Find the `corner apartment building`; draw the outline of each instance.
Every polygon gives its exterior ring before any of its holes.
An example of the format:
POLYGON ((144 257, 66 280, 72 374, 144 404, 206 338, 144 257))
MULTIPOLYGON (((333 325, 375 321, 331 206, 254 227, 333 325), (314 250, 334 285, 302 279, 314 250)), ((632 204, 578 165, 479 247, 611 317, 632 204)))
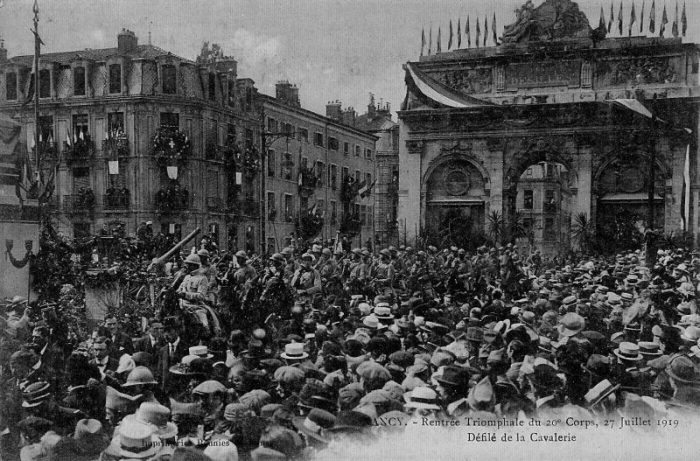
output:
MULTIPOLYGON (((78 50, 42 54, 39 69, 40 116, 39 121, 41 159, 44 168, 57 167, 53 211, 60 230, 77 237, 95 233, 104 226, 122 226, 131 235, 141 221, 152 220, 155 232, 184 236, 198 227, 217 236, 221 248, 259 250, 259 200, 259 113, 253 80, 237 78, 237 62, 232 58, 218 54, 196 62, 177 56, 152 44, 140 45, 134 32, 121 30, 115 48, 78 50)), ((33 56, 9 57, 3 46, 0 50, 0 110, 21 123, 26 134, 31 164, 35 164, 36 147, 33 142, 35 130, 33 104, 28 104, 33 56)))

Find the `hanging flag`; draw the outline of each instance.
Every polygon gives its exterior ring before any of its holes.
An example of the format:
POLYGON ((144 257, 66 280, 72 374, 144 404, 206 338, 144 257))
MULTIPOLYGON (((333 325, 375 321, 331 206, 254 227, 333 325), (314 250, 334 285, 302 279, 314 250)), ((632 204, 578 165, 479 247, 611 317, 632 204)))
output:
POLYGON ((684 1, 681 19, 681 24, 682 36, 684 37, 686 36, 687 26, 686 5, 684 1))
POLYGON ((336 234, 336 236, 333 250, 334 254, 343 252, 342 244, 340 236, 340 231, 338 230, 336 234))
POLYGON ((79 138, 82 142, 83 141, 85 140, 84 133, 81 128, 81 130, 79 134, 79 138))
POLYGON ((655 9, 655 0, 652 0, 652 4, 650 12, 649 21, 649 31, 652 33, 656 32, 655 31, 655 14, 656 16, 655 9))
POLYGON ((611 31, 612 24, 614 20, 614 12, 613 1, 611 0, 610 11, 610 16, 607 29, 608 31, 609 34, 611 31))
POLYGON ((421 49, 420 56, 423 56, 424 54, 424 49, 426 44, 426 40, 424 31, 424 27, 422 30, 421 41, 421 49))
POLYGON ((235 184, 238 185, 242 185, 242 172, 236 172, 235 175, 235 184))
POLYGON ((640 25, 639 30, 640 34, 643 33, 644 15, 645 1, 643 0, 643 2, 640 15, 640 25))
POLYGON ((436 53, 440 53, 442 52, 441 47, 441 28, 440 25, 438 29, 437 40, 436 49, 436 53))
POLYGON ((452 21, 450 18, 449 25, 449 34, 448 47, 448 51, 451 49, 453 40, 453 32, 452 21))
POLYGON ((675 38, 679 36, 679 27, 678 6, 678 2, 676 1, 675 7, 675 11, 674 20, 672 26, 672 34, 675 38))
POLYGON ((481 34, 480 31, 480 26, 478 18, 478 16, 475 22, 476 22, 476 33, 475 42, 477 49, 479 46, 481 34))
POLYGON ((68 132, 66 132, 66 142, 67 146, 71 147, 71 140, 70 133, 68 132))
POLYGON ((432 53, 432 24, 431 22, 429 34, 428 54, 429 55, 433 54, 432 53))
POLYGON ((470 48, 471 46, 470 26, 469 25, 470 21, 469 16, 468 14, 465 25, 465 34, 467 37, 467 47, 470 48))
POLYGON ((620 2, 620 6, 618 14, 618 25, 619 35, 622 36, 623 30, 623 9, 622 0, 620 2))
POLYGON ((483 44, 484 48, 487 44, 488 34, 488 19, 486 16, 484 19, 484 37, 483 44))
POLYGON ((668 22, 668 20, 665 3, 664 5, 659 35, 661 37, 663 37, 665 32, 665 26, 668 22))
POLYGON ((688 221, 690 214, 690 145, 687 144, 685 160, 681 201, 682 201, 681 210, 682 217, 681 218, 683 231, 688 231, 688 221))
POLYGON ((631 36, 633 26, 636 21, 635 3, 632 3, 631 15, 630 17, 629 30, 628 35, 631 36))
MULTIPOLYGON (((109 174, 112 175, 118 175, 119 173, 119 163, 118 159, 113 161, 111 159, 108 163, 109 174)), ((177 179, 177 167, 166 167, 168 170, 168 175, 170 179, 177 179), (176 177, 171 177, 170 168, 175 168, 175 172, 174 176, 176 177)))
MULTIPOLYGON (((167 166, 166 168, 168 177, 171 179, 176 180, 178 177, 178 167, 176 166, 167 166)), ((114 174, 118 174, 118 170, 117 168, 117 173, 114 174)), ((237 184, 241 184, 238 182, 237 180, 237 184)), ((118 161, 117 164, 118 166, 118 161)), ((237 175, 239 174, 238 172, 237 175)))
POLYGON ((456 34, 457 40, 457 48, 460 49, 461 47, 461 39, 462 41, 461 34, 461 18, 458 18, 457 30, 456 34))
POLYGON ((73 144, 77 144, 78 139, 76 134, 74 132, 73 137, 73 144))
POLYGON ((310 215, 315 215, 317 211, 318 207, 318 201, 317 201, 309 212, 310 215))
POLYGON ((604 10, 601 4, 601 9, 600 13, 599 24, 598 29, 602 30, 605 29, 606 25, 604 14, 604 10))
POLYGON ((375 179, 371 184, 367 185, 365 185, 365 187, 359 191, 360 195, 360 197, 364 199, 365 198, 371 194, 372 189, 376 183, 375 179))
POLYGON ((494 11, 492 22, 492 32, 494 45, 498 45, 497 29, 496 24, 496 18, 495 13, 494 11))

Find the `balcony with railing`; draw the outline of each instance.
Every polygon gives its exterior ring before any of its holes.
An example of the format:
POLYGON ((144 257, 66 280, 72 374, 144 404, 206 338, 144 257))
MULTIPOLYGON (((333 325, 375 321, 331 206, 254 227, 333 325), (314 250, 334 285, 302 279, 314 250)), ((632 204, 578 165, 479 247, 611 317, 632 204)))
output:
POLYGON ((190 194, 187 188, 171 187, 166 189, 160 189, 155 195, 155 207, 158 212, 162 214, 177 213, 188 210, 192 206, 190 194))
POLYGON ((225 206, 224 199, 219 197, 206 197, 206 206, 208 211, 221 212, 222 214, 225 210, 225 206))
POLYGON ((106 139, 102 141, 102 149, 104 156, 110 159, 115 159, 128 157, 130 152, 129 147, 128 140, 125 134, 118 134, 120 135, 110 136, 106 139))
POLYGON ((67 162, 71 163, 88 161, 94 158, 94 144, 89 135, 83 134, 81 138, 75 138, 69 143, 68 141, 64 141, 63 146, 63 153, 67 162))
POLYGON ((122 189, 124 190, 110 192, 109 190, 103 198, 103 206, 105 211, 116 211, 125 210, 129 209, 130 203, 130 195, 127 189, 122 189))
POLYGON ((96 199, 94 194, 91 189, 82 189, 76 194, 63 196, 63 211, 69 214, 90 214, 94 211, 96 199))

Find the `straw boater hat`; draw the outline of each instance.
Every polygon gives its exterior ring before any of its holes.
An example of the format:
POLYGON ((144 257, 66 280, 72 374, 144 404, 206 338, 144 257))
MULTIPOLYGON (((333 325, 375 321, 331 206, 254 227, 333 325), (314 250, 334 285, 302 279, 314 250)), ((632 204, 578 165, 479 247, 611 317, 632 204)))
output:
POLYGON ((406 402, 405 407, 408 408, 426 409, 435 410, 441 410, 437 403, 438 402, 437 393, 429 387, 420 386, 415 388, 411 392, 407 392, 403 395, 406 402))
POLYGON ((304 351, 304 343, 291 343, 286 345, 285 346, 285 351, 279 355, 280 357, 287 360, 302 360, 308 358, 309 354, 304 351))
POLYGON ((208 347, 205 345, 199 345, 197 346, 193 346, 189 348, 189 355, 193 355, 201 358, 205 358, 209 359, 213 358, 213 354, 209 353, 208 347))
POLYGON ((110 440, 105 432, 101 422, 93 419, 82 419, 77 423, 73 437, 76 442, 77 451, 82 455, 89 456, 96 456, 106 448, 110 444, 110 440))
POLYGON ((155 435, 153 426, 131 419, 128 420, 124 419, 118 429, 118 434, 113 439, 108 449, 109 454, 115 454, 123 459, 147 459, 152 457, 159 451, 160 439, 155 435))
POLYGON ((134 421, 149 425, 153 430, 154 434, 162 440, 168 439, 174 437, 178 434, 178 429, 175 423, 170 422, 171 410, 164 406, 153 402, 143 402, 135 414, 126 416, 123 421, 134 421))
POLYGON ((621 359, 629 361, 638 361, 644 359, 640 351, 640 347, 636 344, 628 342, 621 342, 618 347, 618 348, 614 350, 614 354, 621 359))

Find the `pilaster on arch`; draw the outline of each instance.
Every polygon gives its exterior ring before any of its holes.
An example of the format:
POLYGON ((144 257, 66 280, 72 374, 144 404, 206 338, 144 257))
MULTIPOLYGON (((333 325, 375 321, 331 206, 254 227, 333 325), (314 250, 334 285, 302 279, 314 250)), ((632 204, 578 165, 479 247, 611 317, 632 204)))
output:
POLYGON ((447 153, 443 150, 443 153, 431 161, 429 163, 425 169, 421 182, 421 183, 425 185, 437 168, 451 161, 461 161, 469 163, 472 166, 480 173, 486 186, 490 187, 491 182, 491 178, 482 161, 468 151, 453 152, 447 153))

